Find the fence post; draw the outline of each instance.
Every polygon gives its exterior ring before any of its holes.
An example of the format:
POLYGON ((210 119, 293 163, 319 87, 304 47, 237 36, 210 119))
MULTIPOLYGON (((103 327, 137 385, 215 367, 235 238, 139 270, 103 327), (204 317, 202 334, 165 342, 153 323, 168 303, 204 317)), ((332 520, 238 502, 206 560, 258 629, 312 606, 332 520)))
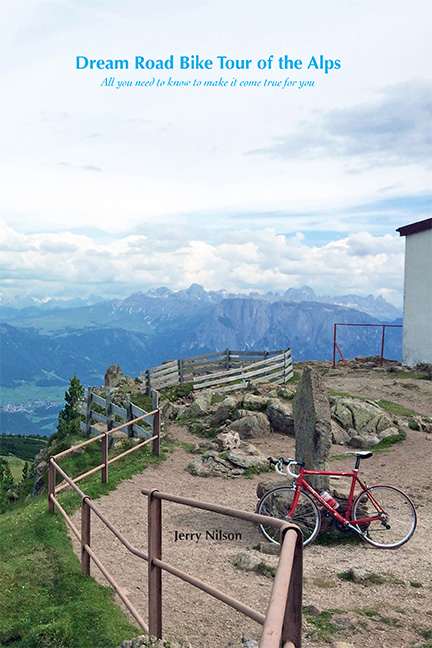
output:
POLYGON ((108 446, 109 436, 107 431, 104 436, 101 440, 102 444, 101 449, 101 463, 104 464, 101 470, 101 483, 108 483, 108 446))
POLYGON ((91 414, 92 392, 92 388, 88 386, 87 395, 86 417, 85 427, 86 426, 85 434, 86 438, 90 436, 91 426, 91 414))
POLYGON ((226 359, 225 363, 226 369, 227 372, 230 368, 230 351, 228 347, 225 351, 226 359))
POLYGON ((105 401, 106 417, 107 431, 109 431, 113 428, 112 413, 112 407, 111 405, 110 390, 108 386, 105 390, 105 401))
MULTIPOLYGON (((128 393, 126 396, 126 420, 129 421, 133 420, 132 409, 132 405, 130 400, 130 396, 128 393)), ((133 437, 133 425, 129 425, 127 429, 128 437, 131 438, 133 437)))
POLYGON ((153 564, 153 560, 157 559, 161 560, 162 552, 161 500, 153 496, 157 489, 152 489, 148 496, 148 583, 149 615, 149 635, 153 635, 160 639, 162 638, 162 569, 153 564))
POLYGON ((151 392, 151 375, 150 370, 147 370, 146 373, 146 378, 147 380, 146 391, 149 396, 151 392))
POLYGON ((153 440, 152 447, 153 454, 158 457, 160 456, 160 430, 161 412, 159 408, 155 412, 153 419, 153 436, 157 435, 157 438, 153 440))
POLYGON ((49 459, 48 476, 48 509, 50 513, 55 513, 55 505, 51 498, 51 496, 55 497, 55 468, 52 462, 52 458, 49 459))
POLYGON ((87 497, 82 498, 81 513, 81 573, 88 575, 90 574, 90 556, 85 548, 86 545, 90 546, 90 508, 87 501, 87 497))
POLYGON ((178 362, 179 380, 180 384, 183 384, 183 359, 179 359, 178 362))
POLYGON ((158 409, 159 405, 159 392, 156 390, 152 390, 151 394, 152 396, 152 410, 158 409))

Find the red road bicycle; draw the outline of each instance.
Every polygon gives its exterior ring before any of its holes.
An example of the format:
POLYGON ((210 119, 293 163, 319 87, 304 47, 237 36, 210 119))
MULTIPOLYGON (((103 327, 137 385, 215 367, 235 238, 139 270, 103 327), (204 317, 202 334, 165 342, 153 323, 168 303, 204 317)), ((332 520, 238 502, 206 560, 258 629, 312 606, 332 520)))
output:
MULTIPOLYGON (((410 499, 399 489, 386 485, 367 486, 358 476, 360 461, 374 455, 369 451, 353 451, 345 453, 356 456, 355 469, 347 472, 310 470, 304 469, 304 463, 280 457, 277 461, 270 457, 269 462, 279 474, 293 477, 292 486, 279 486, 266 493, 259 502, 257 508, 257 513, 290 521, 299 526, 303 534, 305 546, 312 542, 318 535, 321 523, 321 514, 317 502, 331 515, 335 518, 337 526, 342 530, 349 529, 356 532, 363 540, 377 548, 388 549, 396 549, 408 541, 414 533, 417 521, 416 511, 410 499), (337 502, 326 493, 320 494, 303 478, 309 475, 321 475, 352 478, 346 512, 342 516, 336 509, 337 502), (292 472, 289 467, 299 465, 299 475, 292 472), (356 486, 360 488, 360 492, 354 497, 356 486)), ((277 530, 269 526, 260 525, 260 530, 270 542, 279 543, 277 530)))

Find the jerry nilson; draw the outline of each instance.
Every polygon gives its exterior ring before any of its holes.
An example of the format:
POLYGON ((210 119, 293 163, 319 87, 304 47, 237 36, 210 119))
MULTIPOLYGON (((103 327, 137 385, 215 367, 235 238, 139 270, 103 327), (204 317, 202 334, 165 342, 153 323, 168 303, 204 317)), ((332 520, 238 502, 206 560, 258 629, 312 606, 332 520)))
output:
POLYGON ((242 540, 242 534, 238 532, 235 533, 231 532, 225 532, 221 529, 215 529, 213 530, 208 530, 201 532, 181 532, 177 530, 174 531, 174 542, 181 541, 195 542, 197 543, 201 540, 235 541, 242 540))

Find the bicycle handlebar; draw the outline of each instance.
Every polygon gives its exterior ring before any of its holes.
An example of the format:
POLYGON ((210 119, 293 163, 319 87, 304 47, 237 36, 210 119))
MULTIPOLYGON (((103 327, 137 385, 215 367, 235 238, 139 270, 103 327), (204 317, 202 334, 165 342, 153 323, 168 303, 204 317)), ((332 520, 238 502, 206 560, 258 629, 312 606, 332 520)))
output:
POLYGON ((297 479, 298 475, 291 471, 290 468, 291 465, 297 465, 304 468, 304 462, 299 462, 292 458, 284 459, 284 457, 279 457, 278 461, 271 457, 267 457, 270 464, 275 466, 275 470, 280 474, 284 475, 287 473, 291 476, 297 479), (286 472, 283 471, 283 466, 287 467, 286 468, 286 472))

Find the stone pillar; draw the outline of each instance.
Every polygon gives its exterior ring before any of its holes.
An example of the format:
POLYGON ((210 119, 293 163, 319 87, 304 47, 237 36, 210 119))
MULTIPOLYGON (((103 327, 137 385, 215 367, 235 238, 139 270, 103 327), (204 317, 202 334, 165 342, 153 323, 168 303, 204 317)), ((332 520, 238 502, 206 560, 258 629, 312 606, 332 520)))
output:
MULTIPOLYGON (((311 367, 306 367, 304 371, 293 401, 293 413, 296 444, 296 460, 305 462, 305 469, 318 470, 328 470, 327 461, 331 443, 331 417, 330 406, 324 382, 319 373, 311 367)), ((307 481, 315 488, 329 489, 329 478, 325 476, 307 477, 307 481)))

